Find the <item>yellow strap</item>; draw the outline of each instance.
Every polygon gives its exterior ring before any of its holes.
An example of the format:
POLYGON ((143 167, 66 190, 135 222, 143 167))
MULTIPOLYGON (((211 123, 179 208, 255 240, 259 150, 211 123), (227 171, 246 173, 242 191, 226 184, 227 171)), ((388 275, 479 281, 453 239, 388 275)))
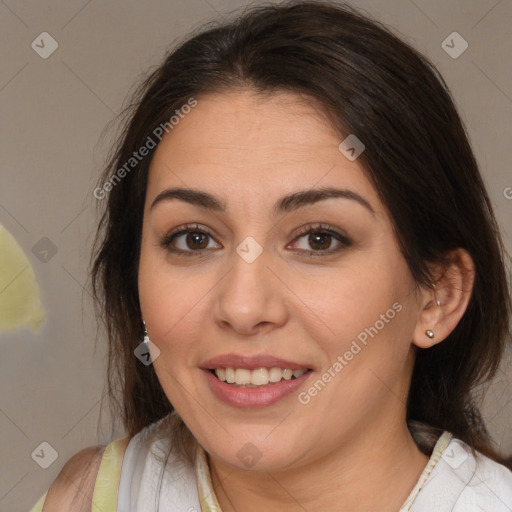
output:
POLYGON ((222 512, 215 493, 211 479, 208 461, 206 453, 200 444, 197 442, 197 453, 195 469, 200 501, 201 510, 205 512, 222 512))
MULTIPOLYGON (((117 508, 117 504, 118 492, 121 474, 121 470, 124 454, 129 441, 129 437, 125 437, 111 443, 106 447, 98 473, 95 484, 91 512, 116 512, 117 508)), ((40 511, 30 511, 34 512, 40 511)))
POLYGON ((42 497, 41 495, 41 497, 31 510, 30 512, 42 512, 44 504, 47 494, 48 491, 46 491, 42 497))
MULTIPOLYGON (((125 437, 109 444, 105 449, 98 472, 95 484, 91 510, 93 512, 116 512, 117 508, 117 499, 124 453, 129 441, 129 437, 125 437)), ((42 512, 48 491, 38 500, 30 512, 42 512)))

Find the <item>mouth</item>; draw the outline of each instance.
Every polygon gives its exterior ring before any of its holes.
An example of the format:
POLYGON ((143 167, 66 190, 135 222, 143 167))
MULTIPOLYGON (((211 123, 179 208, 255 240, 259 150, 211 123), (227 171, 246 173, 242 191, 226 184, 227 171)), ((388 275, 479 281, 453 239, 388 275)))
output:
POLYGON ((313 373, 313 370, 306 368, 283 368, 275 366, 267 367, 244 368, 229 366, 225 367, 207 368, 202 369, 206 378, 206 382, 210 389, 218 399, 233 407, 246 409, 251 408, 258 408, 270 406, 298 392, 313 373))
POLYGON ((314 369, 305 364, 296 361, 280 358, 270 354, 240 354, 232 353, 217 356, 202 363, 200 367, 203 371, 211 391, 222 401, 234 407, 242 408, 263 407, 272 405, 299 390, 313 373, 314 369))
POLYGON ((284 381, 289 381, 297 379, 301 377, 305 374, 312 371, 311 369, 297 369, 274 367, 267 368, 263 367, 254 369, 226 367, 226 368, 209 369, 210 373, 216 377, 220 381, 239 388, 259 388, 280 383, 284 381))

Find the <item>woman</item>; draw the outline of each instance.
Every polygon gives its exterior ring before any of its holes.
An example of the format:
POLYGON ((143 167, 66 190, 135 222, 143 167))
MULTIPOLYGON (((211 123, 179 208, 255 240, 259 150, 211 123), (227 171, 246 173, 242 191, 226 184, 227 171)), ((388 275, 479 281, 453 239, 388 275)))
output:
POLYGON ((128 436, 103 448, 88 448, 71 459, 35 510, 155 511, 160 510, 239 510, 433 511, 512 511, 512 474, 490 441, 472 394, 475 386, 490 379, 499 365, 509 330, 510 302, 501 243, 490 203, 462 124, 443 81, 429 62, 382 26, 347 8, 312 1, 255 8, 234 21, 205 29, 174 50, 142 86, 116 151, 94 195, 109 202, 98 233, 92 280, 107 324, 110 344, 109 382, 114 396, 121 384, 120 402, 128 436))

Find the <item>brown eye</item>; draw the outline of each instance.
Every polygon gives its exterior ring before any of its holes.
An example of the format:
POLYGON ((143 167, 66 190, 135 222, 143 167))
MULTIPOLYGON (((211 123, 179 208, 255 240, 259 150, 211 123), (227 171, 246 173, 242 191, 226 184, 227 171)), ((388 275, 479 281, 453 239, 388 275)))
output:
POLYGON ((314 249, 321 250, 326 250, 330 248, 332 240, 332 235, 324 233, 311 233, 308 238, 308 242, 310 246, 314 249))
POLYGON ((176 230, 166 235, 160 245, 168 251, 180 255, 192 256, 210 248, 210 242, 214 242, 212 235, 205 231, 194 226, 186 226, 185 228, 178 231, 176 230))
POLYGON ((338 252, 352 244, 351 240, 344 235, 333 230, 326 226, 309 226, 297 237, 293 243, 294 248, 298 249, 302 252, 305 252, 312 256, 330 255, 338 252), (332 249, 333 244, 336 246, 332 249))
POLYGON ((189 249, 202 249, 206 248, 208 244, 207 235, 203 233, 193 232, 188 232, 185 241, 185 243, 189 249))

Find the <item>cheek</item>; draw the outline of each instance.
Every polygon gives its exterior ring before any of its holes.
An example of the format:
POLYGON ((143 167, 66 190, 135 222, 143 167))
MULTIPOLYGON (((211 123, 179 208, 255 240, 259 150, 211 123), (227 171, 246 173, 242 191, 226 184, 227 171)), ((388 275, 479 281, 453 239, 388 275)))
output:
MULTIPOLYGON (((413 282, 405 262, 392 258, 367 259, 335 273, 310 295, 315 303, 315 311, 323 323, 315 328, 310 324, 308 336, 315 340, 326 356, 322 372, 329 372, 334 383, 324 395, 325 403, 335 405, 341 398, 348 407, 360 407, 361 403, 376 404, 389 393, 389 388, 401 387, 406 378, 411 339, 417 314, 417 305, 413 289, 413 282)), ((319 400, 315 407, 322 408, 319 400)))
POLYGON ((139 267, 139 295, 141 308, 151 341, 157 346, 160 352, 153 365, 159 381, 166 395, 176 409, 183 413, 189 410, 191 406, 186 398, 190 393, 194 394, 194 374, 190 371, 197 356, 193 348, 198 346, 198 334, 203 330, 190 327, 194 322, 194 315, 201 314, 202 305, 200 298, 202 283, 197 274, 180 272, 160 260, 154 251, 148 250, 145 255, 143 249, 139 267), (189 393, 184 393, 182 389, 187 389, 189 393))
MULTIPOLYGON (((326 273, 296 279, 297 295, 304 299, 310 309, 314 310, 325 331, 330 334, 324 339, 331 339, 335 349, 339 339, 345 343, 376 324, 379 331, 390 330, 389 326, 393 324, 400 306, 394 304, 403 302, 407 296, 409 286, 402 274, 407 273, 407 269, 386 260, 380 260, 362 257, 344 267, 340 267, 326 273)), ((312 332, 312 338, 316 337, 312 332)))
POLYGON ((177 268, 168 263, 160 251, 142 248, 139 269, 139 298, 142 312, 151 339, 159 348, 163 356, 172 353, 172 357, 161 358, 157 363, 162 364, 163 359, 168 364, 173 365, 178 363, 183 364, 184 358, 187 365, 190 363, 188 355, 196 344, 198 336, 203 331, 198 320, 204 322, 208 314, 208 306, 205 298, 212 285, 208 277, 208 272, 199 272, 189 268, 177 268))
POLYGON ((318 330, 310 329, 309 336, 314 339, 326 356, 318 379, 329 381, 325 388, 312 382, 302 397, 302 403, 308 402, 313 417, 324 417, 326 410, 330 411, 329 425, 345 424, 349 418, 356 423, 366 416, 370 415, 391 397, 400 396, 407 380, 411 336, 414 329, 414 302, 405 287, 398 286, 386 279, 364 280, 359 276, 345 277, 343 284, 331 282, 323 294, 317 294, 318 307, 317 311, 325 326, 318 330))

